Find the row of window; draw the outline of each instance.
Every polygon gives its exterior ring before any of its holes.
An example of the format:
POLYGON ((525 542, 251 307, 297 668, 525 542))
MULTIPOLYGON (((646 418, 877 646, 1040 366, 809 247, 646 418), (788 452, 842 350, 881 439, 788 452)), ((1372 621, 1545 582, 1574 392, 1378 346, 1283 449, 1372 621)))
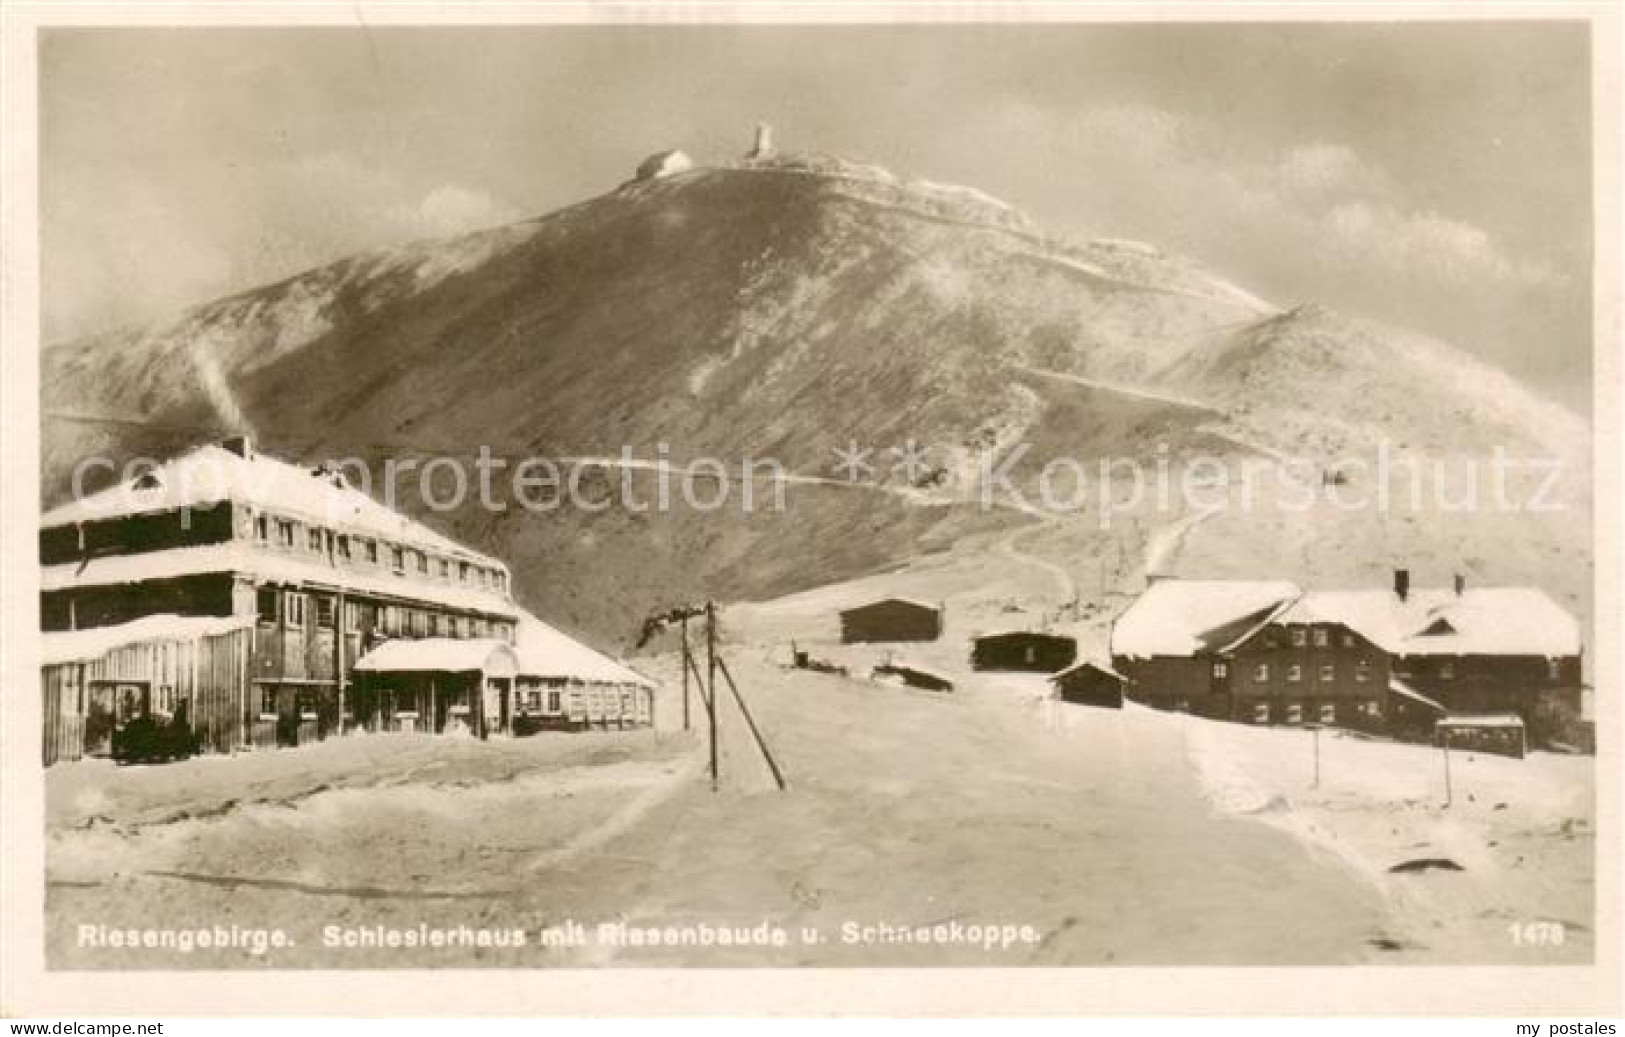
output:
MULTIPOLYGON (((1300 648, 1307 647, 1326 648, 1332 645, 1332 629, 1327 627, 1309 627, 1294 626, 1288 628, 1288 641, 1291 647, 1300 648)), ((1356 637, 1348 630, 1340 630, 1338 634, 1338 641, 1342 647, 1351 648, 1356 646, 1356 637)), ((1278 647, 1279 643, 1276 634, 1272 631, 1263 638, 1264 647, 1272 649, 1278 647)))
POLYGON ((422 576, 507 593, 508 587, 507 574, 499 568, 484 566, 464 560, 430 554, 422 550, 305 524, 296 520, 260 513, 254 520, 255 538, 260 544, 277 546, 286 550, 297 550, 302 542, 305 550, 331 560, 380 565, 383 551, 388 551, 388 566, 394 573, 403 575, 410 571, 422 576))
MULTIPOLYGON (((481 617, 448 614, 435 610, 398 605, 385 605, 364 601, 347 601, 344 609, 343 622, 346 633, 370 629, 387 636, 513 639, 513 624, 481 617)), ((331 595, 297 591, 281 591, 273 587, 261 587, 257 592, 257 616, 261 623, 274 624, 280 621, 286 627, 302 629, 313 611, 317 627, 333 628, 336 617, 336 599, 331 595)))
MULTIPOLYGON (((1306 719, 1306 708, 1303 702, 1288 702, 1281 704, 1262 701, 1253 703, 1252 714, 1253 723, 1268 724, 1278 719, 1286 724, 1303 724, 1306 719), (1276 708, 1278 704, 1281 708, 1277 717, 1276 708)), ((1370 699, 1356 703, 1356 712, 1362 718, 1372 721, 1381 720, 1382 708, 1380 700, 1370 699)), ((1338 722, 1337 705, 1333 702, 1320 702, 1314 712, 1315 719, 1322 724, 1334 724, 1338 722)))
MULTIPOLYGON (((1355 668, 1355 680, 1362 683, 1368 682, 1371 678, 1372 669, 1369 661, 1361 659, 1357 662, 1355 668)), ((1256 663, 1253 672, 1253 680, 1258 683, 1269 682, 1271 671, 1271 663, 1256 663)), ((1284 666, 1285 680, 1295 683, 1303 680, 1303 665, 1295 663, 1284 666)), ((1333 682, 1337 679, 1336 664, 1323 664, 1318 669, 1318 680, 1322 682, 1333 682)), ((1226 679, 1229 674, 1229 663, 1221 660, 1213 663, 1212 672, 1215 679, 1226 679)))

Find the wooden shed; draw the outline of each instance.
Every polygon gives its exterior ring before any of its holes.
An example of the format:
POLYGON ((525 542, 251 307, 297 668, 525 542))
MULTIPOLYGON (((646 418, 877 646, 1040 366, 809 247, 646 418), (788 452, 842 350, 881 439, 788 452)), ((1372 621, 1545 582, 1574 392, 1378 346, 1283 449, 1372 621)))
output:
POLYGON ((162 614, 114 626, 42 634, 40 655, 44 718, 42 758, 45 765, 109 753, 114 728, 140 716, 167 718, 183 714, 204 749, 225 752, 246 742, 246 693, 252 633, 249 620, 233 617, 192 617, 162 614))
POLYGON ((1127 679, 1103 663, 1087 660, 1055 674, 1051 679, 1061 699, 1068 703, 1107 708, 1122 708, 1127 679))
POLYGON ((1055 673, 1073 665, 1077 656, 1077 643, 1073 637, 1057 634, 1021 630, 987 634, 974 639, 971 659, 974 670, 986 670, 1055 673))
POLYGON ((871 672, 871 679, 900 683, 923 690, 945 692, 952 691, 954 687, 951 678, 939 672, 915 663, 903 661, 887 661, 874 667, 871 672))
POLYGON ((844 610, 840 614, 842 643, 857 643, 929 642, 937 640, 942 634, 943 612, 941 606, 901 597, 891 597, 844 610))

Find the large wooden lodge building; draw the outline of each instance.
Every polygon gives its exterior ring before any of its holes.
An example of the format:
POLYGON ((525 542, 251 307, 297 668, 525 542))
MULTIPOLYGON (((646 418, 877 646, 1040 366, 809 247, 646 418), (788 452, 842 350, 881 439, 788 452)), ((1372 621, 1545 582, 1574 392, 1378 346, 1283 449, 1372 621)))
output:
POLYGON ((652 723, 653 684, 641 675, 553 629, 516 604, 507 566, 382 505, 327 466, 307 468, 259 454, 245 437, 203 446, 124 483, 66 504, 43 515, 39 538, 46 763, 105 751, 113 725, 143 713, 184 714, 207 749, 295 745, 346 730, 492 733, 545 727, 626 726, 652 723))
POLYGON ((1407 570, 1396 570, 1391 589, 1305 591, 1286 581, 1156 579, 1114 623, 1111 638, 1112 668, 1128 680, 1128 697, 1154 707, 1259 724, 1324 724, 1420 738, 1431 737, 1440 719, 1490 715, 1519 718, 1533 744, 1569 738, 1581 713, 1581 637, 1578 621, 1540 590, 1526 587, 1470 588, 1460 576, 1446 588, 1412 588, 1407 570))

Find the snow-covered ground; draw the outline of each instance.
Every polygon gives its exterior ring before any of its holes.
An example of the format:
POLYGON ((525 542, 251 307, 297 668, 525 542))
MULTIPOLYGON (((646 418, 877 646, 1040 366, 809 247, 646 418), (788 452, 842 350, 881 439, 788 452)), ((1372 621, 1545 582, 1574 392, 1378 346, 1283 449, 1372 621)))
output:
POLYGON ((1385 742, 1333 730, 1311 731, 1217 723, 1184 716, 1163 716, 1163 721, 1183 729, 1191 764, 1215 810, 1281 828, 1381 892, 1394 909, 1389 935, 1403 955, 1438 963, 1589 961, 1593 947, 1595 816, 1594 758, 1535 752, 1521 760, 1481 753, 1450 752, 1448 802, 1444 752, 1433 747, 1385 742), (1512 931, 1533 923, 1558 923, 1564 930, 1561 945, 1531 946, 1512 931), (1418 860, 1449 860, 1461 869, 1391 870, 1418 860))

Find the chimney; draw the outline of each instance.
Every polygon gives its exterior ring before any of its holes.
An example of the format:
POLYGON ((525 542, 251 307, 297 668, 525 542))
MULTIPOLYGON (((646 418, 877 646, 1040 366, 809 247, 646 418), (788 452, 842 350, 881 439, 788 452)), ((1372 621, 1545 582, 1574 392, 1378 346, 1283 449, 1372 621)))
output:
POLYGON ((252 459, 254 455, 252 442, 248 436, 239 434, 220 440, 219 447, 246 459, 252 459))
POLYGON ((756 127, 754 147, 749 157, 753 159, 757 159, 770 157, 773 153, 772 128, 770 124, 764 123, 758 123, 756 127))
POLYGON ((1460 573, 1456 573, 1454 577, 1454 590, 1455 594, 1458 598, 1463 596, 1466 584, 1466 578, 1464 574, 1460 573))
POLYGON ((1410 585, 1410 575, 1408 569, 1400 568, 1393 571, 1393 584, 1394 592, 1401 602, 1407 601, 1410 585))

